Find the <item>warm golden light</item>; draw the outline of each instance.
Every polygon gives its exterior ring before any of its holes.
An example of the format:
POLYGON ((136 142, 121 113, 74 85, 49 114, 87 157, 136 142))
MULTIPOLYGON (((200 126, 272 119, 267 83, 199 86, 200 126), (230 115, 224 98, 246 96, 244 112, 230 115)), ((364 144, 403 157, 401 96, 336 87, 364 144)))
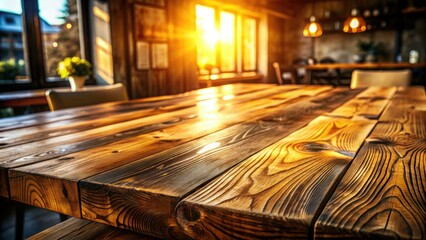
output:
POLYGON ((316 32, 318 29, 317 25, 313 23, 311 23, 309 27, 309 32, 312 33, 316 32))
POLYGON ((357 28, 359 26, 359 22, 357 18, 353 18, 350 22, 350 24, 349 24, 351 28, 357 28))
POLYGON ((53 42, 52 45, 54 48, 58 47, 58 43, 57 42, 53 42))
POLYGON ((310 23, 309 23, 304 27, 303 31, 303 35, 306 37, 317 37, 321 36, 323 32, 322 33, 322 28, 320 24, 315 21, 315 17, 313 16, 312 15, 310 19, 310 23))
POLYGON ((196 13, 197 47, 197 54, 198 64, 200 69, 204 69, 206 65, 216 66, 216 45, 219 39, 219 35, 216 29, 215 16, 215 9, 201 5, 196 5, 196 13))
POLYGON ((235 98, 235 96, 231 94, 232 95, 227 95, 223 96, 223 98, 222 99, 226 101, 227 101, 231 100, 235 98))
POLYGON ((94 16, 95 16, 100 19, 104 21, 105 22, 109 23, 110 19, 109 14, 98 7, 96 5, 93 9, 93 12, 94 16))
POLYGON ((351 17, 345 20, 343 27, 343 31, 345 32, 352 33, 364 32, 366 29, 366 23, 364 19, 362 17, 358 16, 358 10, 356 9, 352 9, 351 13, 351 17))
POLYGON ((71 23, 67 23, 66 26, 67 29, 71 29, 72 28, 72 24, 71 23))
POLYGON ((213 142, 211 143, 206 145, 201 149, 197 152, 200 154, 207 152, 216 148, 220 146, 221 144, 218 142, 213 142))

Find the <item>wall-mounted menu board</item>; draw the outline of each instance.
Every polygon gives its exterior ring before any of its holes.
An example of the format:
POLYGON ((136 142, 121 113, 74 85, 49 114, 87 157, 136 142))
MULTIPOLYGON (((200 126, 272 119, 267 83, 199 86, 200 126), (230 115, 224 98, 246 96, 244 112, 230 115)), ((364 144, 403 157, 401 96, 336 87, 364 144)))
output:
POLYGON ((134 5, 134 19, 136 59, 136 66, 138 70, 163 69, 168 67, 168 57, 167 28, 167 20, 165 6, 165 1, 156 1, 142 0, 140 1, 136 1, 134 5))

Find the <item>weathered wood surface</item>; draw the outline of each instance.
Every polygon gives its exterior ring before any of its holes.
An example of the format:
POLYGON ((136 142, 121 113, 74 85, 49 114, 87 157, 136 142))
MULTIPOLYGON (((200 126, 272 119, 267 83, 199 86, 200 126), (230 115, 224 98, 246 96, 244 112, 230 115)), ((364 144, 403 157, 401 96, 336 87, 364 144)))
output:
POLYGON ((396 88, 384 87, 370 87, 365 91, 358 95, 353 99, 329 114, 327 115, 329 116, 347 118, 357 118, 361 117, 369 119, 378 119, 380 115, 386 106, 389 102, 389 98, 393 96, 396 92, 396 88))
POLYGON ((176 95, 154 97, 134 100, 130 102, 118 102, 106 103, 101 105, 81 107, 73 109, 66 109, 59 111, 44 113, 40 113, 9 118, 0 119, 0 132, 27 127, 37 126, 59 121, 70 120, 77 118, 81 119, 88 118, 96 114, 107 114, 115 112, 119 113, 124 111, 128 111, 152 107, 154 104, 157 107, 162 107, 175 104, 185 100, 190 101, 194 104, 195 102, 217 97, 219 95, 225 96, 231 94, 237 95, 254 92, 271 87, 271 84, 235 84, 231 85, 227 85, 205 89, 202 89, 176 95))
POLYGON ((80 182, 80 187, 82 214, 84 218, 140 232, 159 237, 171 237, 181 233, 177 226, 174 214, 174 208, 181 199, 210 180, 269 145, 288 135, 303 126, 316 117, 332 110, 353 97, 361 91, 349 91, 345 89, 335 89, 328 92, 296 102, 263 117, 259 120, 233 126, 152 156, 134 162, 80 182))
MULTIPOLYGON (((74 150, 78 149, 81 151, 65 156, 59 156, 49 160, 19 168, 11 169, 9 175, 12 199, 63 213, 78 217, 80 216, 80 205, 74 201, 73 196, 78 195, 77 181, 96 174, 125 164, 184 143, 191 140, 216 131, 248 119, 258 118, 283 106, 284 103, 311 95, 315 95, 331 89, 330 87, 311 87, 299 90, 286 92, 270 96, 271 99, 264 98, 258 99, 257 97, 248 102, 243 102, 239 104, 231 104, 233 100, 239 101, 238 97, 231 99, 223 106, 217 105, 213 102, 205 102, 199 106, 197 116, 183 123, 152 132, 124 139, 120 141, 84 151, 77 146, 72 148, 74 150), (236 107, 240 111, 235 111, 236 107), (51 197, 52 193, 56 197, 51 197)), ((95 145, 85 142, 84 147, 95 145)))
MULTIPOLYGON (((307 126, 297 131, 239 164, 180 202, 176 210, 179 224, 189 236, 195 239, 226 239, 233 238, 256 239, 307 238, 312 236, 312 226, 321 210, 325 200, 332 192, 350 162, 377 121, 365 119, 354 119, 348 118, 366 112, 368 108, 373 115, 378 109, 369 108, 366 105, 376 105, 373 100, 368 103, 361 99, 371 99, 380 93, 368 91, 361 94, 332 112, 339 113, 345 112, 345 118, 321 116, 314 120, 307 126), (352 107, 360 102, 364 101, 365 108, 352 107)), ((388 100, 390 96, 386 88, 381 94, 387 95, 388 100)))
POLYGON ((140 234, 125 230, 102 224, 93 222, 87 220, 81 219, 72 218, 65 221, 32 236, 26 239, 29 240, 76 240, 74 239, 83 240, 95 240, 99 239, 106 240, 154 240, 158 238, 156 238, 140 234))
POLYGON ((382 115, 379 122, 369 137, 350 167, 320 216, 315 226, 315 238, 354 238, 425 239, 426 235, 426 118, 426 96, 423 88, 400 88, 391 104, 382 115))
MULTIPOLYGON (((209 99, 220 99, 226 96, 233 95, 247 94, 248 90, 250 94, 254 90, 257 92, 264 90, 274 91, 270 88, 260 89, 239 89, 237 91, 230 90, 214 91, 218 89, 209 89, 211 93, 197 96, 196 94, 188 94, 188 96, 184 96, 163 100, 154 98, 149 101, 144 99, 130 102, 110 103, 105 105, 92 106, 88 111, 83 108, 83 111, 74 111, 74 114, 68 114, 75 118, 44 124, 38 124, 34 126, 16 129, 5 132, 0 132, 0 149, 16 145, 37 141, 56 136, 60 136, 73 133, 113 124, 132 120, 185 108, 194 107, 199 101, 203 101, 209 99), (80 116, 82 112, 87 114, 80 116)), ((298 87, 293 86, 286 89, 290 90, 298 87)))
MULTIPOLYGON (((0 152, 0 195, 14 200, 161 238, 220 238, 260 239, 269 238, 425 238, 426 207, 425 171, 426 102, 424 88, 373 88, 352 90, 325 86, 282 86, 262 85, 258 87, 241 87, 237 95, 230 85, 226 88, 204 89, 185 95, 139 100, 135 108, 111 104, 96 116, 110 116, 118 122, 94 122, 86 111, 92 107, 79 109, 85 112, 63 110, 69 115, 58 115, 49 121, 50 112, 23 119, 19 126, 7 128, 13 121, 0 121, 0 133, 18 139, 35 134, 34 141, 23 141, 16 146, 3 147, 0 152), (139 113, 141 118, 125 120, 125 115, 132 112, 139 113), (46 119, 39 123, 30 123, 37 118, 46 119), (44 138, 40 132, 53 135, 44 138), (94 123, 93 128, 85 128, 94 123)), ((79 228, 83 231, 103 225, 82 224, 79 228)))
MULTIPOLYGON (((242 95, 233 95, 232 88, 224 94, 215 95, 215 91, 207 91, 212 89, 205 89, 198 98, 204 101, 197 102, 195 107, 185 108, 181 110, 174 107, 177 105, 170 106, 170 112, 165 111, 165 113, 125 122, 101 127, 82 132, 73 133, 44 140, 21 145, 17 148, 12 146, 4 149, 0 152, 0 176, 6 175, 7 169, 21 166, 63 156, 67 154, 108 144, 117 141, 131 138, 149 132, 184 123, 218 109, 206 108, 205 105, 211 105, 219 107, 225 105, 229 108, 235 107, 240 104, 262 98, 282 92, 290 92, 298 87, 281 87, 266 89, 242 95), (172 107, 175 111, 171 111, 172 107)), ((331 88, 327 87, 313 87, 310 91, 324 91, 331 88)), ((3 195, 7 190, 3 189, 9 184, 1 184, 1 196, 7 197, 8 194, 3 195)), ((250 104, 245 107, 250 109, 250 104)), ((300 91, 298 95, 303 95, 300 91)))

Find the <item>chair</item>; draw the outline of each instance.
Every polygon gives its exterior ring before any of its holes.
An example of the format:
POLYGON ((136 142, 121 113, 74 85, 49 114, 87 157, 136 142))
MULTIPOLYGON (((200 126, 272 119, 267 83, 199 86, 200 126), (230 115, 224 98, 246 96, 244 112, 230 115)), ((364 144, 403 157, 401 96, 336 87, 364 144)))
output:
POLYGON ((122 83, 117 83, 117 84, 105 86, 98 86, 90 88, 86 88, 79 91, 73 92, 69 90, 56 90, 50 89, 45 93, 49 107, 50 111, 55 111, 61 109, 83 106, 98 104, 107 102, 120 101, 128 101, 128 96, 125 88, 122 83))
MULTIPOLYGON (((333 85, 340 85, 339 79, 340 74, 339 70, 333 69, 325 69, 323 70, 310 70, 312 71, 311 76, 312 80, 310 81, 317 81, 318 83, 324 81, 328 84, 332 84, 334 81, 333 85)), ((324 57, 320 59, 319 63, 322 64, 333 64, 337 62, 333 59, 334 58, 329 57, 324 57)))
POLYGON ((282 74, 281 69, 281 67, 279 63, 278 62, 274 62, 272 65, 276 74, 277 82, 279 85, 283 85, 284 83, 284 81, 288 81, 292 84, 296 84, 296 83, 295 79, 291 70, 284 71, 282 74))
POLYGON ((389 70, 383 71, 376 70, 372 71, 362 70, 354 70, 352 74, 350 88, 354 89, 355 88, 359 88, 371 86, 409 86, 411 81, 411 72, 408 68, 404 70, 389 70))

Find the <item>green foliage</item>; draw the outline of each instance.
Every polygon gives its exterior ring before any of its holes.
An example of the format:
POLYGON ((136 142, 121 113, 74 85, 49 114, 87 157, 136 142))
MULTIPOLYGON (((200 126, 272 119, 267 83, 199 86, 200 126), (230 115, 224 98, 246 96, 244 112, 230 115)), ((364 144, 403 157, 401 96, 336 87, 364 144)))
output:
POLYGON ((375 55, 380 54, 383 52, 383 47, 381 43, 377 43, 373 41, 366 41, 358 40, 357 44, 357 48, 358 48, 360 52, 365 53, 371 54, 375 55))
POLYGON ((81 57, 80 52, 79 33, 77 5, 75 0, 66 0, 62 10, 63 16, 60 18, 64 20, 64 23, 58 27, 60 27, 60 31, 55 39, 51 39, 59 44, 55 47, 51 44, 45 45, 46 51, 47 72, 47 76, 56 76, 58 63, 66 57, 71 57, 76 56, 81 57), (71 24, 72 28, 67 28, 67 24, 71 24))
POLYGON ((66 78, 70 76, 86 76, 91 74, 91 63, 84 59, 80 59, 79 57, 68 57, 63 60, 63 61, 59 62, 57 69, 58 73, 59 74, 61 78, 66 78))
POLYGON ((15 60, 14 59, 10 59, 5 61, 0 61, 0 80, 15 80, 16 76, 22 74, 22 71, 24 68, 23 64, 16 64, 15 60))

